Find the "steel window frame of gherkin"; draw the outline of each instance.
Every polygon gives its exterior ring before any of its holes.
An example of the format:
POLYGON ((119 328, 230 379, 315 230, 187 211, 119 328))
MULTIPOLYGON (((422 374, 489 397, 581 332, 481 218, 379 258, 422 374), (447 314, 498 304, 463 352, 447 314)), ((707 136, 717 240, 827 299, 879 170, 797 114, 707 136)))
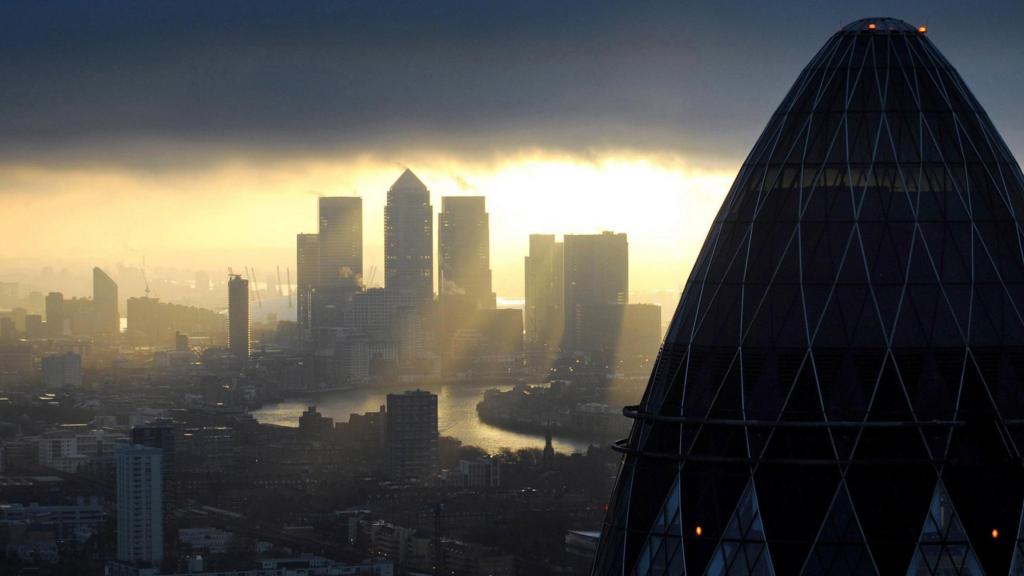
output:
POLYGON ((776 574, 1024 574, 1022 535, 1024 416, 1024 179, 1018 164, 959 74, 934 46, 925 30, 887 17, 853 21, 834 34, 801 73, 752 149, 717 215, 684 290, 641 403, 623 410, 634 421, 629 438, 614 445, 624 455, 593 567, 593 574, 776 574))

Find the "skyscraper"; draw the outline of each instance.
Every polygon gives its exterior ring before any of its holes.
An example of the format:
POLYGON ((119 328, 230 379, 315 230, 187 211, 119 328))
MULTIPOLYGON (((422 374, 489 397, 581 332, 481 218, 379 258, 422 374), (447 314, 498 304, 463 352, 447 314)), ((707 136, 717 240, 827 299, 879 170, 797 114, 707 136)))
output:
POLYGON ((532 234, 529 238, 529 255, 525 257, 525 297, 524 318, 525 338, 528 357, 533 365, 542 360, 548 360, 561 349, 565 321, 564 302, 564 246, 562 242, 556 242, 554 235, 532 234))
POLYGON ((1019 242, 1024 204, 1024 174, 981 106, 923 29, 890 18, 859 20, 836 31, 804 69, 747 157, 715 220, 686 285, 641 404, 624 410, 635 421, 629 439, 616 445, 625 455, 611 500, 594 570, 596 574, 1019 574, 1024 561, 1024 472, 1022 468, 1024 401, 1020 381, 1024 340, 1024 253, 1019 242))
POLYGON ((438 238, 439 280, 439 297, 443 299, 447 296, 460 296, 482 309, 495 308, 495 295, 492 289, 492 279, 489 261, 489 217, 485 207, 485 198, 481 196, 442 197, 442 211, 439 215, 438 238))
POLYGON ((178 432, 173 421, 169 419, 160 419, 148 424, 132 427, 131 432, 131 443, 160 449, 162 457, 161 463, 164 480, 164 488, 165 494, 172 494, 176 486, 177 438, 178 432))
POLYGON ((312 327, 312 299, 314 290, 319 286, 320 268, 320 251, 319 236, 315 234, 297 234, 296 242, 297 277, 296 281, 297 287, 296 301, 297 309, 297 321, 303 334, 312 327))
POLYGON ((160 565, 163 555, 163 535, 162 458, 160 449, 141 445, 126 445, 116 450, 117 528, 117 559, 126 562, 160 565))
POLYGON ((178 431, 173 420, 161 418, 154 422, 140 426, 136 426, 131 429, 131 444, 160 449, 161 461, 161 486, 162 516, 164 524, 163 532, 165 539, 173 541, 173 533, 167 529, 167 523, 173 511, 174 502, 177 498, 178 490, 177 461, 178 431))
POLYGON ((63 294, 59 292, 51 292, 46 295, 45 304, 46 322, 47 334, 52 337, 58 337, 64 334, 65 317, 63 307, 64 301, 63 294))
POLYGON ((415 390, 397 394, 388 394, 386 402, 387 408, 387 430, 389 471, 392 477, 399 479, 416 478, 422 481, 430 481, 438 471, 438 426, 437 395, 424 390, 415 390))
POLYGON ((430 302, 433 297, 433 215, 428 188, 407 168, 388 191, 385 209, 385 288, 412 293, 422 303, 430 302))
POLYGON ((93 300, 92 304, 94 316, 94 328, 97 335, 109 338, 113 338, 120 334, 120 318, 118 304, 118 286, 100 267, 93 267, 93 300))
POLYGON ((588 305, 627 304, 629 287, 628 280, 628 244, 626 235, 622 233, 605 232, 595 235, 564 235, 564 312, 565 324, 564 351, 570 353, 576 351, 578 316, 578 307, 588 305))
POLYGON ((232 353, 244 364, 248 359, 251 351, 250 346, 251 339, 249 309, 249 281, 238 275, 233 275, 229 277, 228 288, 229 294, 228 323, 229 346, 232 353))
POLYGON ((362 285, 363 261, 362 217, 362 199, 358 197, 320 197, 318 204, 318 243, 319 275, 316 285, 321 288, 348 288, 355 289, 362 285))

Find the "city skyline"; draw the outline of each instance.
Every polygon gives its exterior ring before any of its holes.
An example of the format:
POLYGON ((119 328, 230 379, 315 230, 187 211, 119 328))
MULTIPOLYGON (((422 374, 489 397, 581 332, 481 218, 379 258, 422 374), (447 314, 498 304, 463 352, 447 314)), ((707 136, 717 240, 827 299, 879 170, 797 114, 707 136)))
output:
MULTIPOLYGON (((511 34, 510 40, 530 54, 551 41, 559 47, 548 67, 527 73, 519 93, 526 104, 490 117, 481 111, 503 102, 490 86, 511 80, 494 73, 469 102, 474 108, 468 119, 443 124, 452 111, 440 100, 460 78, 444 75, 429 81, 428 105, 416 111, 410 97, 396 97, 392 111, 373 105, 369 119, 354 119, 342 101, 328 111, 306 145, 296 145, 285 114, 275 105, 261 145, 255 146, 232 114, 220 139, 205 138, 208 127, 186 123, 173 135, 159 130, 161 118, 145 112, 133 128, 115 117, 105 132, 93 116, 99 103, 83 96, 68 100, 68 125, 55 128, 16 92, 19 139, 0 138, 0 190, 11 206, 0 218, 0 270, 36 268, 31 263, 45 259, 57 267, 111 266, 119 262, 169 268, 195 267, 217 272, 246 264, 266 271, 292 262, 291 238, 296 230, 316 231, 310 207, 318 196, 363 196, 366 222, 365 267, 383 267, 383 242, 378 232, 387 188, 404 167, 411 167, 430 188, 435 208, 441 195, 485 195, 492 216, 492 265, 498 297, 522 299, 521 258, 527 253, 529 233, 594 233, 611 228, 631 235, 636 289, 678 291, 740 161, 741 143, 753 138, 770 101, 787 88, 781 78, 838 23, 882 10, 882 3, 799 9, 787 4, 751 17, 721 18, 703 9, 652 5, 631 12, 615 2, 591 16, 559 12, 559 20, 583 24, 569 39, 551 40, 550 26, 511 34), (621 40, 623 55, 601 44, 594 48, 601 67, 586 66, 583 78, 551 78, 552 70, 572 69, 582 58, 563 43, 603 37, 621 40), (761 79, 763 97, 714 98, 714 91, 730 92, 745 74, 761 79), (78 205, 79 217, 69 222, 48 217, 70 202, 78 205), (822 32, 802 38, 780 32, 798 24, 822 32), (523 205, 544 202, 556 216, 531 214, 523 205), (669 202, 667 209, 649 216, 635 206, 669 202), (627 43, 629 33, 654 26, 641 43, 627 43), (579 112, 563 109, 576 93, 587 105, 579 112), (545 81, 561 96, 553 101, 535 85, 545 81), (613 97, 635 87, 624 108, 613 97), (749 55, 754 48, 765 56, 755 65, 749 55), (723 47, 714 58, 701 45, 723 47), (221 248, 213 255, 204 245, 212 240, 221 248), (557 112, 566 118, 557 123, 545 122, 557 112), (27 241, 36 235, 51 239, 44 243, 27 241), (621 30, 609 22, 623 16, 621 30), (685 227, 672 218, 685 213, 685 227), (69 237, 101 240, 73 243, 69 237), (634 58, 644 66, 628 71, 634 58)), ((1014 19, 949 3, 908 3, 896 14, 942 35, 959 67, 1000 125, 1011 149, 1024 149, 1024 120, 994 79, 1024 85, 1022 73, 987 55, 998 49, 1018 54, 1023 47, 1007 26, 1014 19)), ((283 15, 267 8, 264 39, 242 30, 229 41, 257 51, 318 12, 283 15)), ((45 35, 59 33, 64 23, 42 28, 46 13, 9 7, 40 36, 31 42, 53 41, 54 50, 70 41, 45 35)), ((183 75, 157 64, 145 76, 176 87, 206 79, 206 69, 183 75)), ((437 67, 434 60, 389 69, 395 84, 404 86, 437 67)), ((49 94, 54 82, 19 69, 8 72, 27 89, 49 94)), ((454 57, 474 61, 465 49, 474 39, 457 32, 449 38, 454 57)), ((351 15, 352 21, 387 27, 387 10, 351 15)), ((423 32, 428 38, 445 30, 442 13, 426 16, 423 32)), ((233 76, 212 82, 230 94, 254 78, 233 76)), ((301 102, 335 93, 334 80, 323 80, 301 102)), ((96 21, 82 27, 126 34, 125 23, 96 21)), ((172 47, 185 40, 137 14, 139 26, 158 26, 172 47)), ((214 113, 225 105, 212 97, 197 102, 197 112, 214 113)), ((103 57, 103 46, 86 42, 77 58, 103 57)), ((498 24, 473 10, 463 17, 487 29, 498 24)), ((143 83, 117 97, 143 99, 151 88, 143 83)), ((352 79, 373 82, 367 64, 353 67, 352 79)), ((202 18, 202 9, 187 9, 173 16, 184 21, 202 18)), ((515 21, 544 14, 542 7, 527 5, 515 21)), ((499 56, 516 70, 525 66, 524 57, 499 56)), ((7 42, 25 44, 24 31, 12 30, 7 42)), ((124 80, 115 70, 102 75, 114 83, 124 80)), ((328 23, 347 14, 320 14, 328 23)), ((42 112, 52 105, 44 97, 37 105, 42 112)), ((50 51, 31 54, 44 63, 50 51)), ((308 126, 310 112, 294 121, 308 126)), ((392 60, 373 49, 383 65, 392 60)), ((144 47, 164 57, 163 47, 144 47)), ((1021 7, 1003 4, 1001 14, 1021 7)), ((232 58, 208 46, 217 58, 232 58)), ((341 62, 351 62, 341 46, 341 62)))
POLYGON ((178 1, 0 3, 0 409, 0 574, 140 576, 427 576, 1024 575, 1024 176, 1014 151, 1024 152, 1023 2, 934 0, 825 2, 568 0, 178 1))

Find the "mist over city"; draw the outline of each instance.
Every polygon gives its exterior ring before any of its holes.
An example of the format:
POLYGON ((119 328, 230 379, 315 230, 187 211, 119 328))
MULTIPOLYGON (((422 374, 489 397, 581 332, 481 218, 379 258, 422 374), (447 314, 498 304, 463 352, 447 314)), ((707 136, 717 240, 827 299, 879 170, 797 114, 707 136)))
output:
POLYGON ((618 2, 123 2, 8 2, 0 12, 0 574, 139 576, 455 576, 764 574, 1024 574, 1024 178, 1016 157, 1024 147, 1022 6, 1012 2, 618 2))

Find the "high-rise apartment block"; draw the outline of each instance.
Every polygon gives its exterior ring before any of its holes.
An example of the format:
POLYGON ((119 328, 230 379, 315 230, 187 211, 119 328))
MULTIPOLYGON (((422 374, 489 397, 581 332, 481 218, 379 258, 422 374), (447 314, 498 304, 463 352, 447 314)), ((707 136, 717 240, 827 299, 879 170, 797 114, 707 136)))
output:
POLYGON ((420 389, 399 394, 387 394, 387 428, 389 472, 395 479, 414 478, 424 481, 430 481, 438 471, 438 397, 434 394, 420 389))
POLYGON ((163 556, 163 486, 162 453, 159 448, 137 445, 127 445, 116 450, 117 530, 117 558, 123 562, 144 563, 159 565, 163 556))
POLYGON ((174 422, 168 419, 158 419, 157 421, 147 424, 133 427, 131 431, 131 443, 160 449, 162 457, 162 470, 164 478, 164 486, 165 494, 172 493, 176 486, 178 431, 174 422))

